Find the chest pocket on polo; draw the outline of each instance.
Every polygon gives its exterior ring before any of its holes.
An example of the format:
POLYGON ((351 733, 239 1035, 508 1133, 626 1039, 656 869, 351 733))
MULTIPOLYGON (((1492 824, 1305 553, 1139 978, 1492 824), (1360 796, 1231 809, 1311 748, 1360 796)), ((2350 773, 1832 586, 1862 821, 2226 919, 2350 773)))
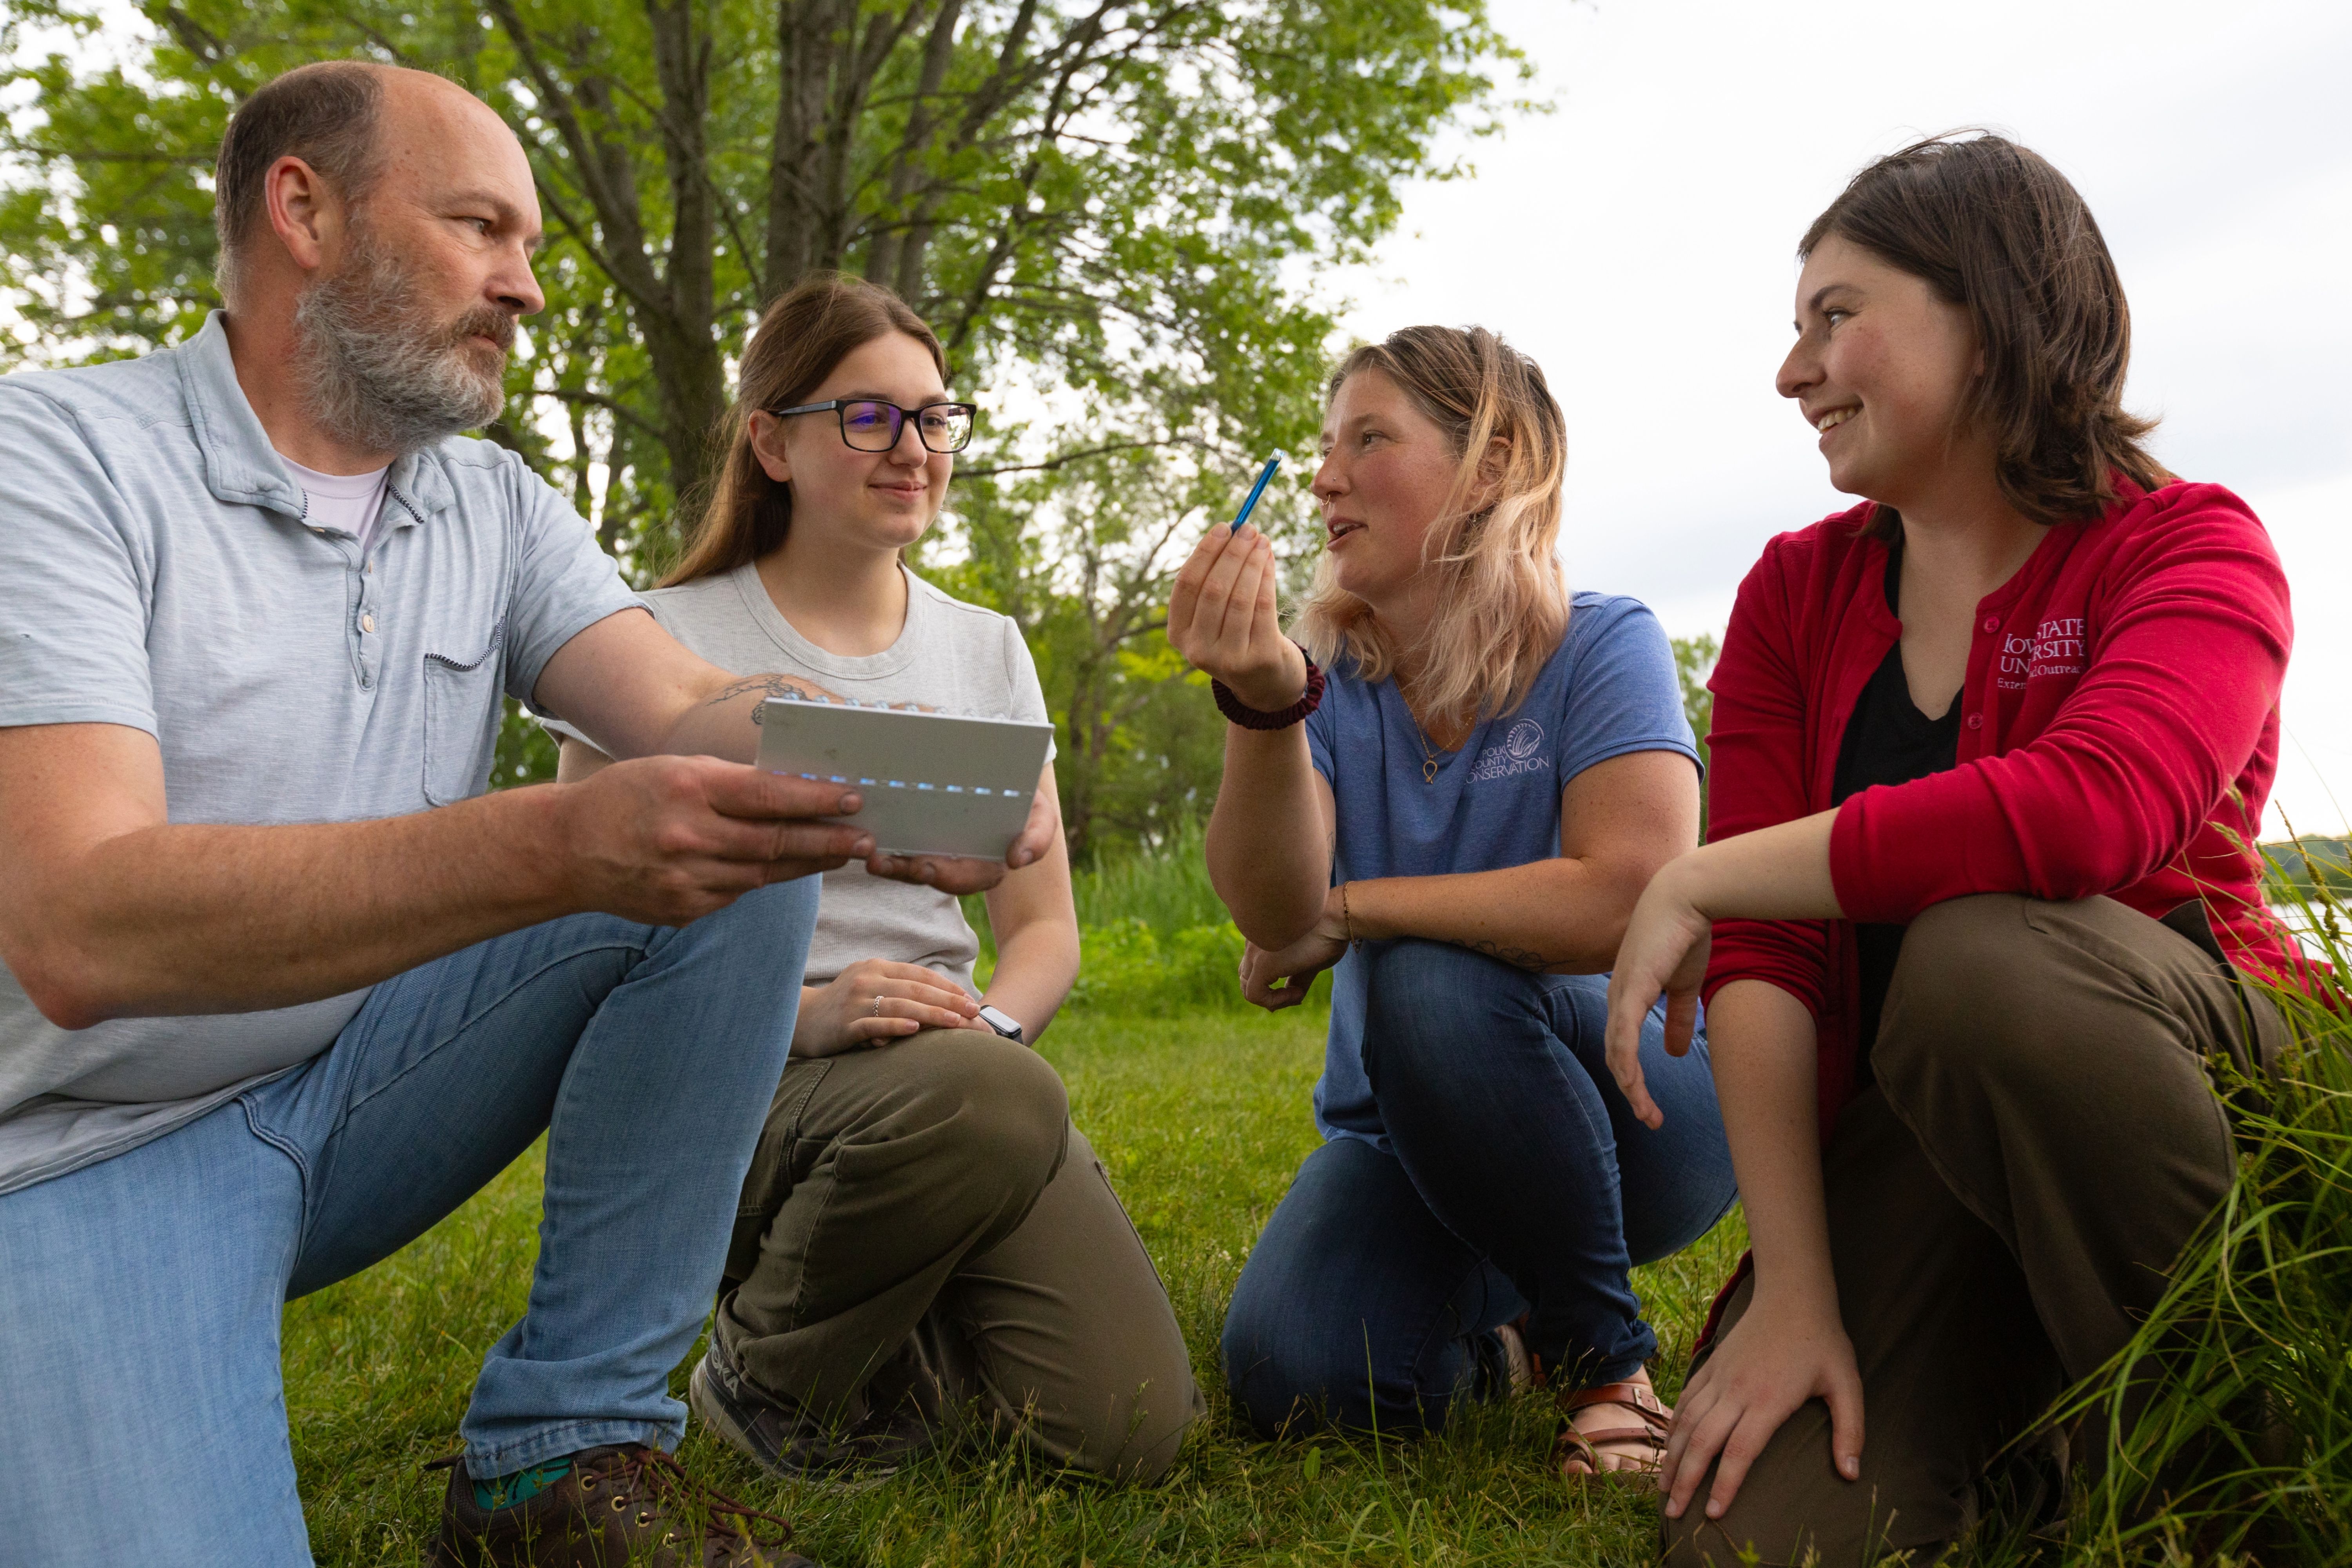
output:
POLYGON ((445 805, 485 793, 494 762, 500 714, 502 623, 492 631, 488 647, 469 660, 431 652, 424 656, 423 789, 429 805, 445 805))

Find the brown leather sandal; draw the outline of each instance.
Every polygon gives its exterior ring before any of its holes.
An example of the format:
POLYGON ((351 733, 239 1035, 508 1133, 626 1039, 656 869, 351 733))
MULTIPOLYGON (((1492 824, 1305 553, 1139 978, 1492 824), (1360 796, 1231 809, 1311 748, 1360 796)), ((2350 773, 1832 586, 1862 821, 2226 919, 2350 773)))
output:
POLYGON ((1551 1459, 1563 1479, 1580 1480, 1604 1475, 1654 1476, 1661 1468, 1673 1413, 1644 1383, 1619 1382, 1561 1394, 1557 1400, 1562 1416, 1551 1459), (1572 1421, 1574 1412, 1602 1405, 1622 1405, 1634 1412, 1642 1425, 1590 1432, 1580 1431, 1572 1421), (1649 1448, 1649 1462, 1611 1469, 1603 1466, 1598 1447, 1602 1444, 1638 1443, 1649 1448))

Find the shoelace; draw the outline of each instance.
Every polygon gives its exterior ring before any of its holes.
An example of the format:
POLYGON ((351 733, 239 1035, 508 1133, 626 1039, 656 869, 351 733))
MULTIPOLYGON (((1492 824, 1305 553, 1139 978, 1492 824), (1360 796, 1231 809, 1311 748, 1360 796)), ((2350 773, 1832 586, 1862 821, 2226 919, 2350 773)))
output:
MULTIPOLYGON (((707 1536, 732 1537, 755 1546, 782 1546, 789 1541, 793 1527, 787 1519, 743 1504, 692 1476, 671 1456, 652 1447, 635 1446, 604 1456, 583 1478, 583 1489, 590 1490, 589 1478, 610 1476, 625 1489, 643 1488, 647 1501, 665 1513, 673 1510, 702 1519, 707 1536), (753 1532, 755 1521, 773 1526, 779 1533, 767 1540, 753 1532)), ((617 1506, 626 1506, 627 1490, 616 1493, 617 1506)))
MULTIPOLYGON (((780 1547, 788 1543, 793 1529, 788 1519, 748 1506, 692 1476, 671 1456, 656 1448, 640 1445, 608 1451, 575 1471, 581 1490, 593 1497, 607 1479, 618 1484, 609 1504, 617 1510, 625 1510, 632 1489, 642 1489, 644 1502, 666 1513, 674 1507, 689 1517, 700 1515, 707 1538, 737 1539, 755 1547, 780 1547), (753 1532, 755 1522, 773 1526, 777 1533, 765 1538, 753 1532)), ((429 1470, 452 1468, 462 1460, 462 1453, 430 1461, 424 1468, 429 1470)))

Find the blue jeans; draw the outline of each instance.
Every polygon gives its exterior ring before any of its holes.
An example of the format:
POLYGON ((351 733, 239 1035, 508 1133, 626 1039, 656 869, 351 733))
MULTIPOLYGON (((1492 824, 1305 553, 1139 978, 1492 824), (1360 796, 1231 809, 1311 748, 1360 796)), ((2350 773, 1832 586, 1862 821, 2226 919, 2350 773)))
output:
POLYGON ((1393 1154, 1355 1137, 1335 1137, 1307 1157, 1244 1266, 1222 1333, 1224 1371, 1238 1408, 1266 1436, 1299 1420, 1406 1435, 1439 1429, 1454 1399, 1503 1388, 1497 1327, 1528 1313, 1528 1347, 1570 1387, 1628 1376, 1657 1350, 1627 1277, 1631 1265, 1665 1256, 1700 1237, 1737 1197, 1703 1037, 1679 1059, 1664 1051, 1661 1014, 1653 1013, 1642 1038, 1643 1073, 1666 1121, 1654 1132, 1635 1121, 1604 1062, 1606 976, 1534 974, 1450 944, 1406 940, 1372 957, 1363 1058, 1393 1154))
POLYGON ((524 1318, 488 1352, 461 1429, 472 1474, 502 1474, 601 1443, 677 1444, 686 1415, 667 1381, 698 1333, 718 1285, 744 1172, 787 1055, 818 891, 814 877, 764 889, 680 930, 592 914, 557 921, 477 945, 381 984, 330 1050, 184 1127, 120 1156, 0 1198, 0 1426, 15 1436, 0 1562, 253 1565, 310 1563, 278 1367, 280 1303, 361 1270, 415 1239, 548 1132, 541 1245, 524 1318))

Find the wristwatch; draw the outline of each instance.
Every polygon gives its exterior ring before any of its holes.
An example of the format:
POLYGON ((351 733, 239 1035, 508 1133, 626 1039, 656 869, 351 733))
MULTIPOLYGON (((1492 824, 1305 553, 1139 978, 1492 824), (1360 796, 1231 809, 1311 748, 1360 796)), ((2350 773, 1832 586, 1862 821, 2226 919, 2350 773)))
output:
POLYGON ((1007 1014, 991 1005, 982 1005, 978 1014, 979 1018, 1000 1037, 1017 1041, 1024 1039, 1024 1026, 1007 1014))

